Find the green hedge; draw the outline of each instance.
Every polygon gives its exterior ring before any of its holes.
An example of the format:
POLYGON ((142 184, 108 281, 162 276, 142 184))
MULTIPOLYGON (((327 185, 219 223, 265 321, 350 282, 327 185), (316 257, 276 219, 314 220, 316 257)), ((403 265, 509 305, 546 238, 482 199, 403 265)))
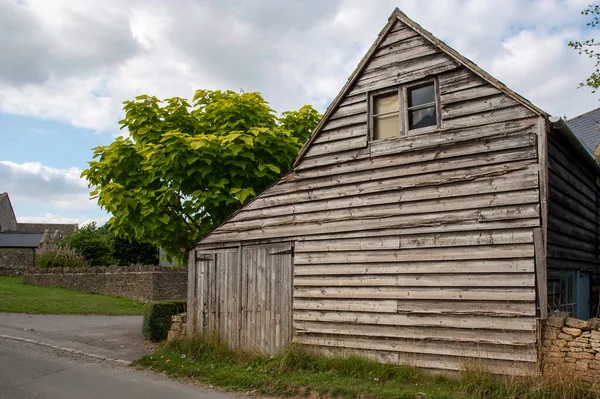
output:
POLYGON ((171 325, 171 318, 172 316, 186 311, 186 301, 162 301, 158 302, 151 302, 147 304, 142 325, 142 333, 145 338, 154 342, 158 342, 166 339, 171 325))

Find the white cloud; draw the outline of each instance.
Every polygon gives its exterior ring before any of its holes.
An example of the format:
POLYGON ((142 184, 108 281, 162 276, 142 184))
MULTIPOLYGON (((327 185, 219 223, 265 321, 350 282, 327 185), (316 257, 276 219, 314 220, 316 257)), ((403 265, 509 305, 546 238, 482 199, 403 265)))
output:
POLYGON ((9 30, 5 35, 0 27, 0 50, 5 49, 0 65, 0 111, 68 122, 75 126, 117 133, 122 102, 142 93, 164 97, 176 95, 190 97, 197 88, 258 90, 280 111, 311 103, 323 109, 336 94, 385 23, 394 6, 398 6, 416 21, 537 105, 551 113, 572 116, 597 107, 597 97, 575 87, 593 70, 590 62, 566 46, 569 39, 578 39, 598 32, 584 29, 586 20, 579 14, 589 0, 431 0, 425 8, 420 0, 384 0, 365 2, 361 0, 330 0, 324 2, 264 0, 249 3, 232 0, 217 1, 167 0, 139 1, 106 0, 101 2, 89 0, 0 0, 0 25, 9 30))
POLYGON ((8 161, 0 161, 0 175, 1 191, 5 191, 10 194, 13 205, 20 202, 38 204, 39 206, 73 210, 84 210, 96 208, 95 203, 89 200, 89 192, 85 181, 80 178, 81 170, 77 168, 61 169, 50 168, 38 162, 32 162, 20 164, 8 161))

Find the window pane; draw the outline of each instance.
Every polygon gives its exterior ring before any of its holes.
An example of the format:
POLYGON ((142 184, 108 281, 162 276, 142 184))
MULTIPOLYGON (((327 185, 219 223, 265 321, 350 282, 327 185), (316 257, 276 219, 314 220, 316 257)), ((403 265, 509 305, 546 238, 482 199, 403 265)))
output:
POLYGON ((376 115, 399 111, 399 105, 398 92, 392 93, 374 97, 374 114, 376 115))
POLYGON ((400 131, 399 114, 383 117, 374 117, 374 140, 382 139, 399 136, 400 131))
POLYGON ((411 89, 408 90, 408 106, 411 107, 429 103, 435 102, 434 84, 429 84, 429 85, 411 89))
POLYGON ((435 105, 433 106, 417 110, 409 110, 409 130, 416 129, 429 126, 435 126, 437 123, 436 113, 436 109, 435 105))

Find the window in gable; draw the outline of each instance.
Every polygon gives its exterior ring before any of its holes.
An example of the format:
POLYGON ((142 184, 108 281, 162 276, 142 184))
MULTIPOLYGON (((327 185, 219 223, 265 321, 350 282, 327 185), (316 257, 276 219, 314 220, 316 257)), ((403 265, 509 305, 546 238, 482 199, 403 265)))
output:
POLYGON ((371 136, 373 140, 385 139, 405 135, 425 133, 437 129, 439 112, 438 110, 437 91, 435 80, 428 81, 410 85, 404 85, 371 94, 370 98, 371 104, 371 136))

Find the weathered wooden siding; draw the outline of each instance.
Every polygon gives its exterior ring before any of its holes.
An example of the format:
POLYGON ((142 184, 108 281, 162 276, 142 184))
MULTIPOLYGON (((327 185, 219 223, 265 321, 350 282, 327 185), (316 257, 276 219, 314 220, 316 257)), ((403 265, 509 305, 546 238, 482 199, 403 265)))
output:
POLYGON ((372 60, 365 67, 293 171, 263 193, 207 237, 198 246, 202 251, 242 243, 295 240, 293 295, 294 341, 326 350, 355 351, 393 363, 408 363, 427 368, 458 370, 466 359, 484 359, 493 371, 525 374, 536 367, 536 306, 534 229, 540 228, 540 186, 538 156, 541 117, 463 67, 399 21, 383 39, 372 60), (433 76, 439 80, 441 127, 437 132, 368 143, 367 91, 433 76))
MULTIPOLYGON (((598 282, 600 254, 600 191, 596 174, 566 140, 553 131, 549 136, 548 155, 548 180, 549 194, 548 237, 549 301, 549 305, 553 311, 561 295, 560 286, 560 278, 565 270, 579 270, 592 272, 596 287, 598 282)), ((598 303, 597 290, 594 290, 593 302, 598 303)))

